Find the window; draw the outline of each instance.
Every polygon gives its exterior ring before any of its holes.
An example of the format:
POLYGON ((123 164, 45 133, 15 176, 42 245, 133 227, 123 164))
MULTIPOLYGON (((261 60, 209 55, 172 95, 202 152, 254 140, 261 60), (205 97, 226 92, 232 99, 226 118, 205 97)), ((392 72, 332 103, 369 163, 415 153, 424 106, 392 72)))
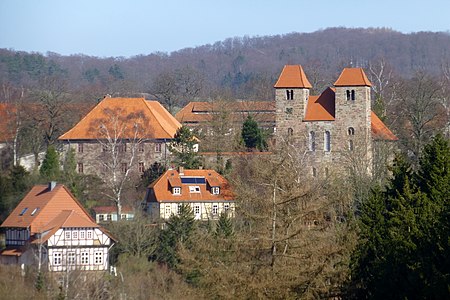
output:
POLYGON ((121 214, 121 219, 126 219, 126 217, 127 219, 126 214, 121 214))
POLYGON ((315 167, 312 168, 312 173, 313 177, 317 177, 317 171, 315 167))
POLYGON ((78 231, 74 230, 73 232, 72 230, 72 239, 78 239, 78 231))
POLYGON ((213 204, 212 207, 212 213, 213 215, 217 215, 218 213, 218 204, 213 204))
POLYGON ((103 214, 99 214, 99 221, 101 221, 99 222, 104 221, 104 215, 103 214))
POLYGON ((70 265, 75 265, 76 263, 76 257, 75 252, 67 252, 67 264, 70 265))
POLYGON ((128 167, 127 163, 121 163, 121 171, 124 173, 126 173, 128 169, 128 167))
POLYGON ((350 90, 346 90, 346 100, 350 100, 351 99, 351 95, 350 90))
POLYGON ((353 136, 355 133, 355 131, 353 127, 349 127, 348 130, 348 135, 353 136))
POLYGON ((166 217, 171 215, 171 209, 170 205, 167 205, 165 208, 165 213, 166 217))
POLYGON ((23 216, 28 209, 27 207, 23 209, 19 215, 19 216, 23 216))
POLYGON ((144 162, 139 162, 138 167, 139 172, 143 173, 145 171, 144 162))
POLYGON ((181 193, 181 188, 179 187, 174 187, 173 190, 173 194, 176 195, 180 195, 181 193))
POLYGON ((200 187, 198 186, 189 186, 189 189, 190 193, 200 193, 200 187))
POLYGON ((224 206, 225 213, 226 212, 228 212, 230 207, 230 204, 229 203, 225 203, 224 206))
POLYGON ((102 264, 103 262, 103 253, 101 252, 95 252, 94 255, 94 263, 97 264, 102 264))
POLYGON ((353 100, 354 102, 355 98, 355 90, 351 90, 351 100, 353 100))
POLYGON ((86 265, 89 264, 89 253, 87 252, 81 252, 80 258, 80 262, 82 265, 86 265))
POLYGON ((138 144, 138 152, 144 152, 144 145, 145 144, 142 143, 138 144))
POLYGON ((293 108, 286 108, 285 112, 287 113, 285 114, 292 114, 293 112, 293 108))
POLYGON ((82 143, 78 143, 78 151, 79 153, 83 153, 84 151, 84 146, 83 148, 84 144, 82 143))
POLYGON ((353 140, 349 140, 348 148, 351 152, 352 150, 353 152, 354 148, 353 140))
POLYGON ((331 146, 331 135, 329 131, 325 131, 324 136, 324 151, 326 152, 330 152, 331 146))
POLYGON ((220 188, 218 187, 212 187, 211 190, 212 194, 217 195, 220 193, 220 188))
POLYGON ((92 239, 93 238, 93 234, 91 230, 88 230, 87 233, 87 239, 92 239))
POLYGON ((126 152, 127 150, 127 144, 125 143, 121 143, 120 145, 119 143, 118 150, 120 152, 126 152))
POLYGON ((39 207, 37 207, 32 211, 31 216, 33 216, 39 209, 39 207))
POLYGON ((182 209, 182 204, 178 204, 177 209, 177 214, 180 214, 182 209))
POLYGON ((294 91, 292 90, 286 90, 286 96, 287 100, 293 100, 294 96, 294 91))
POLYGON ((71 238, 71 231, 67 230, 65 230, 65 238, 66 240, 70 240, 71 238))
POLYGON ((80 232, 80 239, 85 239, 86 235, 85 236, 85 232, 86 231, 82 230, 80 232))
POLYGON ((84 172, 84 168, 83 163, 78 163, 77 165, 78 173, 83 173, 84 172))
POLYGON ((62 253, 60 252, 54 252, 53 255, 53 264, 56 265, 61 265, 62 261, 62 253))
POLYGON ((107 221, 111 221, 112 219, 112 215, 111 214, 107 214, 107 221))
POLYGON ((155 143, 155 152, 161 152, 162 147, 162 143, 155 143))
POLYGON ((315 132, 313 131, 312 130, 309 134, 309 151, 315 151, 315 146, 316 148, 315 141, 315 132))
POLYGON ((194 214, 196 215, 200 215, 200 205, 196 204, 195 206, 194 204, 194 214))
POLYGON ((288 128, 288 136, 292 136, 293 134, 293 129, 292 128, 288 128))

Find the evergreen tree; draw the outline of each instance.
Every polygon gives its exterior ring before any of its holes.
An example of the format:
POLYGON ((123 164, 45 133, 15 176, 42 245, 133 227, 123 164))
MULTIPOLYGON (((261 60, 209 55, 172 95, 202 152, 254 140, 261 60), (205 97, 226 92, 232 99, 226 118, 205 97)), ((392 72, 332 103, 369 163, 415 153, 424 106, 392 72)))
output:
POLYGON ((226 213, 222 213, 220 216, 216 226, 215 232, 215 236, 227 238, 233 236, 234 233, 232 221, 231 220, 226 213))
POLYGON ((249 149, 257 149, 261 151, 265 150, 267 147, 267 143, 266 143, 263 131, 259 128, 257 122, 253 118, 253 117, 249 115, 243 124, 241 135, 245 146, 249 149))
POLYGON ((50 180, 54 181, 59 179, 60 177, 60 167, 59 156, 53 145, 50 145, 47 150, 46 155, 40 168, 40 173, 42 177, 46 180, 50 180))
POLYGON ((201 163, 200 158, 196 149, 196 145, 199 144, 189 128, 185 126, 181 126, 177 131, 175 135, 173 144, 169 146, 169 150, 171 151, 175 158, 175 163, 179 166, 181 166, 187 169, 196 169, 200 167, 201 163))
POLYGON ((81 194, 80 187, 80 176, 76 171, 76 167, 75 150, 71 147, 65 158, 63 168, 63 175, 64 183, 68 186, 70 190, 74 195, 77 199, 80 199, 81 194))
POLYGON ((180 258, 177 252, 179 247, 190 247, 190 239, 196 227, 195 217, 192 210, 188 204, 182 204, 179 208, 179 213, 171 216, 165 224, 165 228, 161 230, 159 237, 159 243, 154 256, 155 259, 160 262, 165 263, 172 268, 176 268, 180 261, 180 258))

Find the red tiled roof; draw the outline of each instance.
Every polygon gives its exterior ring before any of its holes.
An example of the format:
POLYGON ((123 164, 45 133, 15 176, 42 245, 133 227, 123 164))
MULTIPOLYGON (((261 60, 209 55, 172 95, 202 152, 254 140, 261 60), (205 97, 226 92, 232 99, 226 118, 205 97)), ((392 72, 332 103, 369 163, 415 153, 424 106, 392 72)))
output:
POLYGON ((372 86, 372 85, 365 74, 362 68, 344 68, 344 69, 337 80, 334 84, 334 86, 372 86))
POLYGON ((312 86, 308 80, 305 74, 301 65, 285 65, 278 79, 278 80, 274 86, 276 88, 312 88, 312 86))
POLYGON ((399 139, 390 131, 390 130, 378 117, 374 112, 371 112, 371 121, 372 135, 373 139, 380 140, 386 140, 395 141, 399 139))
MULTIPOLYGON (((92 208, 93 210, 96 214, 111 213, 117 213, 117 207, 115 206, 98 206, 92 208)), ((130 213, 135 211, 132 208, 132 207, 126 205, 122 207, 122 213, 130 213)))
POLYGON ((222 102, 218 103, 214 102, 190 102, 177 113, 174 117, 181 123, 204 123, 212 121, 215 113, 226 112, 230 112, 230 119, 234 122, 243 122, 248 115, 252 115, 257 122, 273 122, 274 120, 273 112, 275 111, 275 103, 270 101, 231 101, 229 102, 222 102))
POLYGON ((173 138, 177 130, 181 125, 158 101, 148 101, 143 98, 110 98, 106 97, 97 105, 78 123, 71 129, 59 137, 59 140, 98 139, 103 139, 107 137, 102 132, 101 127, 111 130, 118 127, 120 128, 125 127, 124 133, 122 134, 122 138, 133 138, 135 132, 134 128, 136 123, 140 125, 143 129, 138 135, 139 138, 147 138, 156 139, 173 138), (120 125, 114 125, 114 121, 118 117, 120 125))
POLYGON ((168 170, 148 187, 153 191, 148 194, 147 202, 192 202, 215 201, 234 201, 234 195, 227 180, 215 171, 213 170, 184 170, 183 175, 182 175, 176 170, 168 170), (191 184, 181 183, 181 177, 191 177, 204 178, 207 184, 191 184), (169 181, 177 178, 181 184, 181 195, 173 195, 169 181), (214 196, 208 188, 208 186, 220 186, 220 194, 214 196), (190 192, 189 187, 192 186, 196 186, 200 187, 200 192, 190 192))
POLYGON ((335 121, 335 93, 332 88, 327 88, 321 95, 317 96, 310 96, 308 100, 307 105, 304 121, 335 121))
MULTIPOLYGON (((81 216, 88 221, 94 222, 95 223, 88 213, 69 191, 64 185, 58 184, 50 191, 47 185, 36 185, 31 190, 17 206, 2 224, 0 227, 20 227, 18 228, 30 227, 31 234, 39 233, 46 228, 48 228, 49 223, 53 221, 61 213, 62 209, 72 211, 81 216)), ((76 223, 71 223, 72 225, 76 225, 76 223)))

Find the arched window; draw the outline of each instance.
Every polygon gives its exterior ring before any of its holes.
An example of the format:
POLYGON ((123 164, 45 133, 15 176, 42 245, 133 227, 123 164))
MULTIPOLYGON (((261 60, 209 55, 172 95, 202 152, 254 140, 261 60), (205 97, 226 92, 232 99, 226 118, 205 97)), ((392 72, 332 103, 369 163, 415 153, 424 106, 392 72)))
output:
POLYGON ((355 90, 351 90, 351 100, 353 100, 354 102, 355 98, 355 90))
POLYGON ((288 128, 288 136, 292 136, 293 134, 293 129, 292 128, 288 128))
POLYGON ((324 136, 324 150, 325 152, 329 152, 331 149, 331 135, 329 131, 325 131, 324 136))
POLYGON ((348 130, 348 134, 349 136, 353 136, 355 133, 355 129, 353 127, 349 127, 348 130))
POLYGON ((354 149, 354 147, 353 140, 349 140, 348 146, 349 150, 349 151, 353 151, 354 149))
POLYGON ((309 150, 311 151, 315 151, 315 133, 314 131, 310 131, 309 136, 309 150))

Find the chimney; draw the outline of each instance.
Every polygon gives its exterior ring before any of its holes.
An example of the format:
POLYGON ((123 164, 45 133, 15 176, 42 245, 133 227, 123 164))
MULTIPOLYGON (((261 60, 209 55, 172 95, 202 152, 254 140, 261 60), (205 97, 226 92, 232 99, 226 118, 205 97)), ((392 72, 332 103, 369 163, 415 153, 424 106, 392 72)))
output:
POLYGON ((52 191, 55 187, 57 183, 56 181, 51 181, 48 183, 48 187, 49 191, 52 191))
POLYGON ((180 166, 179 165, 178 173, 179 171, 179 175, 184 175, 184 167, 180 166))

